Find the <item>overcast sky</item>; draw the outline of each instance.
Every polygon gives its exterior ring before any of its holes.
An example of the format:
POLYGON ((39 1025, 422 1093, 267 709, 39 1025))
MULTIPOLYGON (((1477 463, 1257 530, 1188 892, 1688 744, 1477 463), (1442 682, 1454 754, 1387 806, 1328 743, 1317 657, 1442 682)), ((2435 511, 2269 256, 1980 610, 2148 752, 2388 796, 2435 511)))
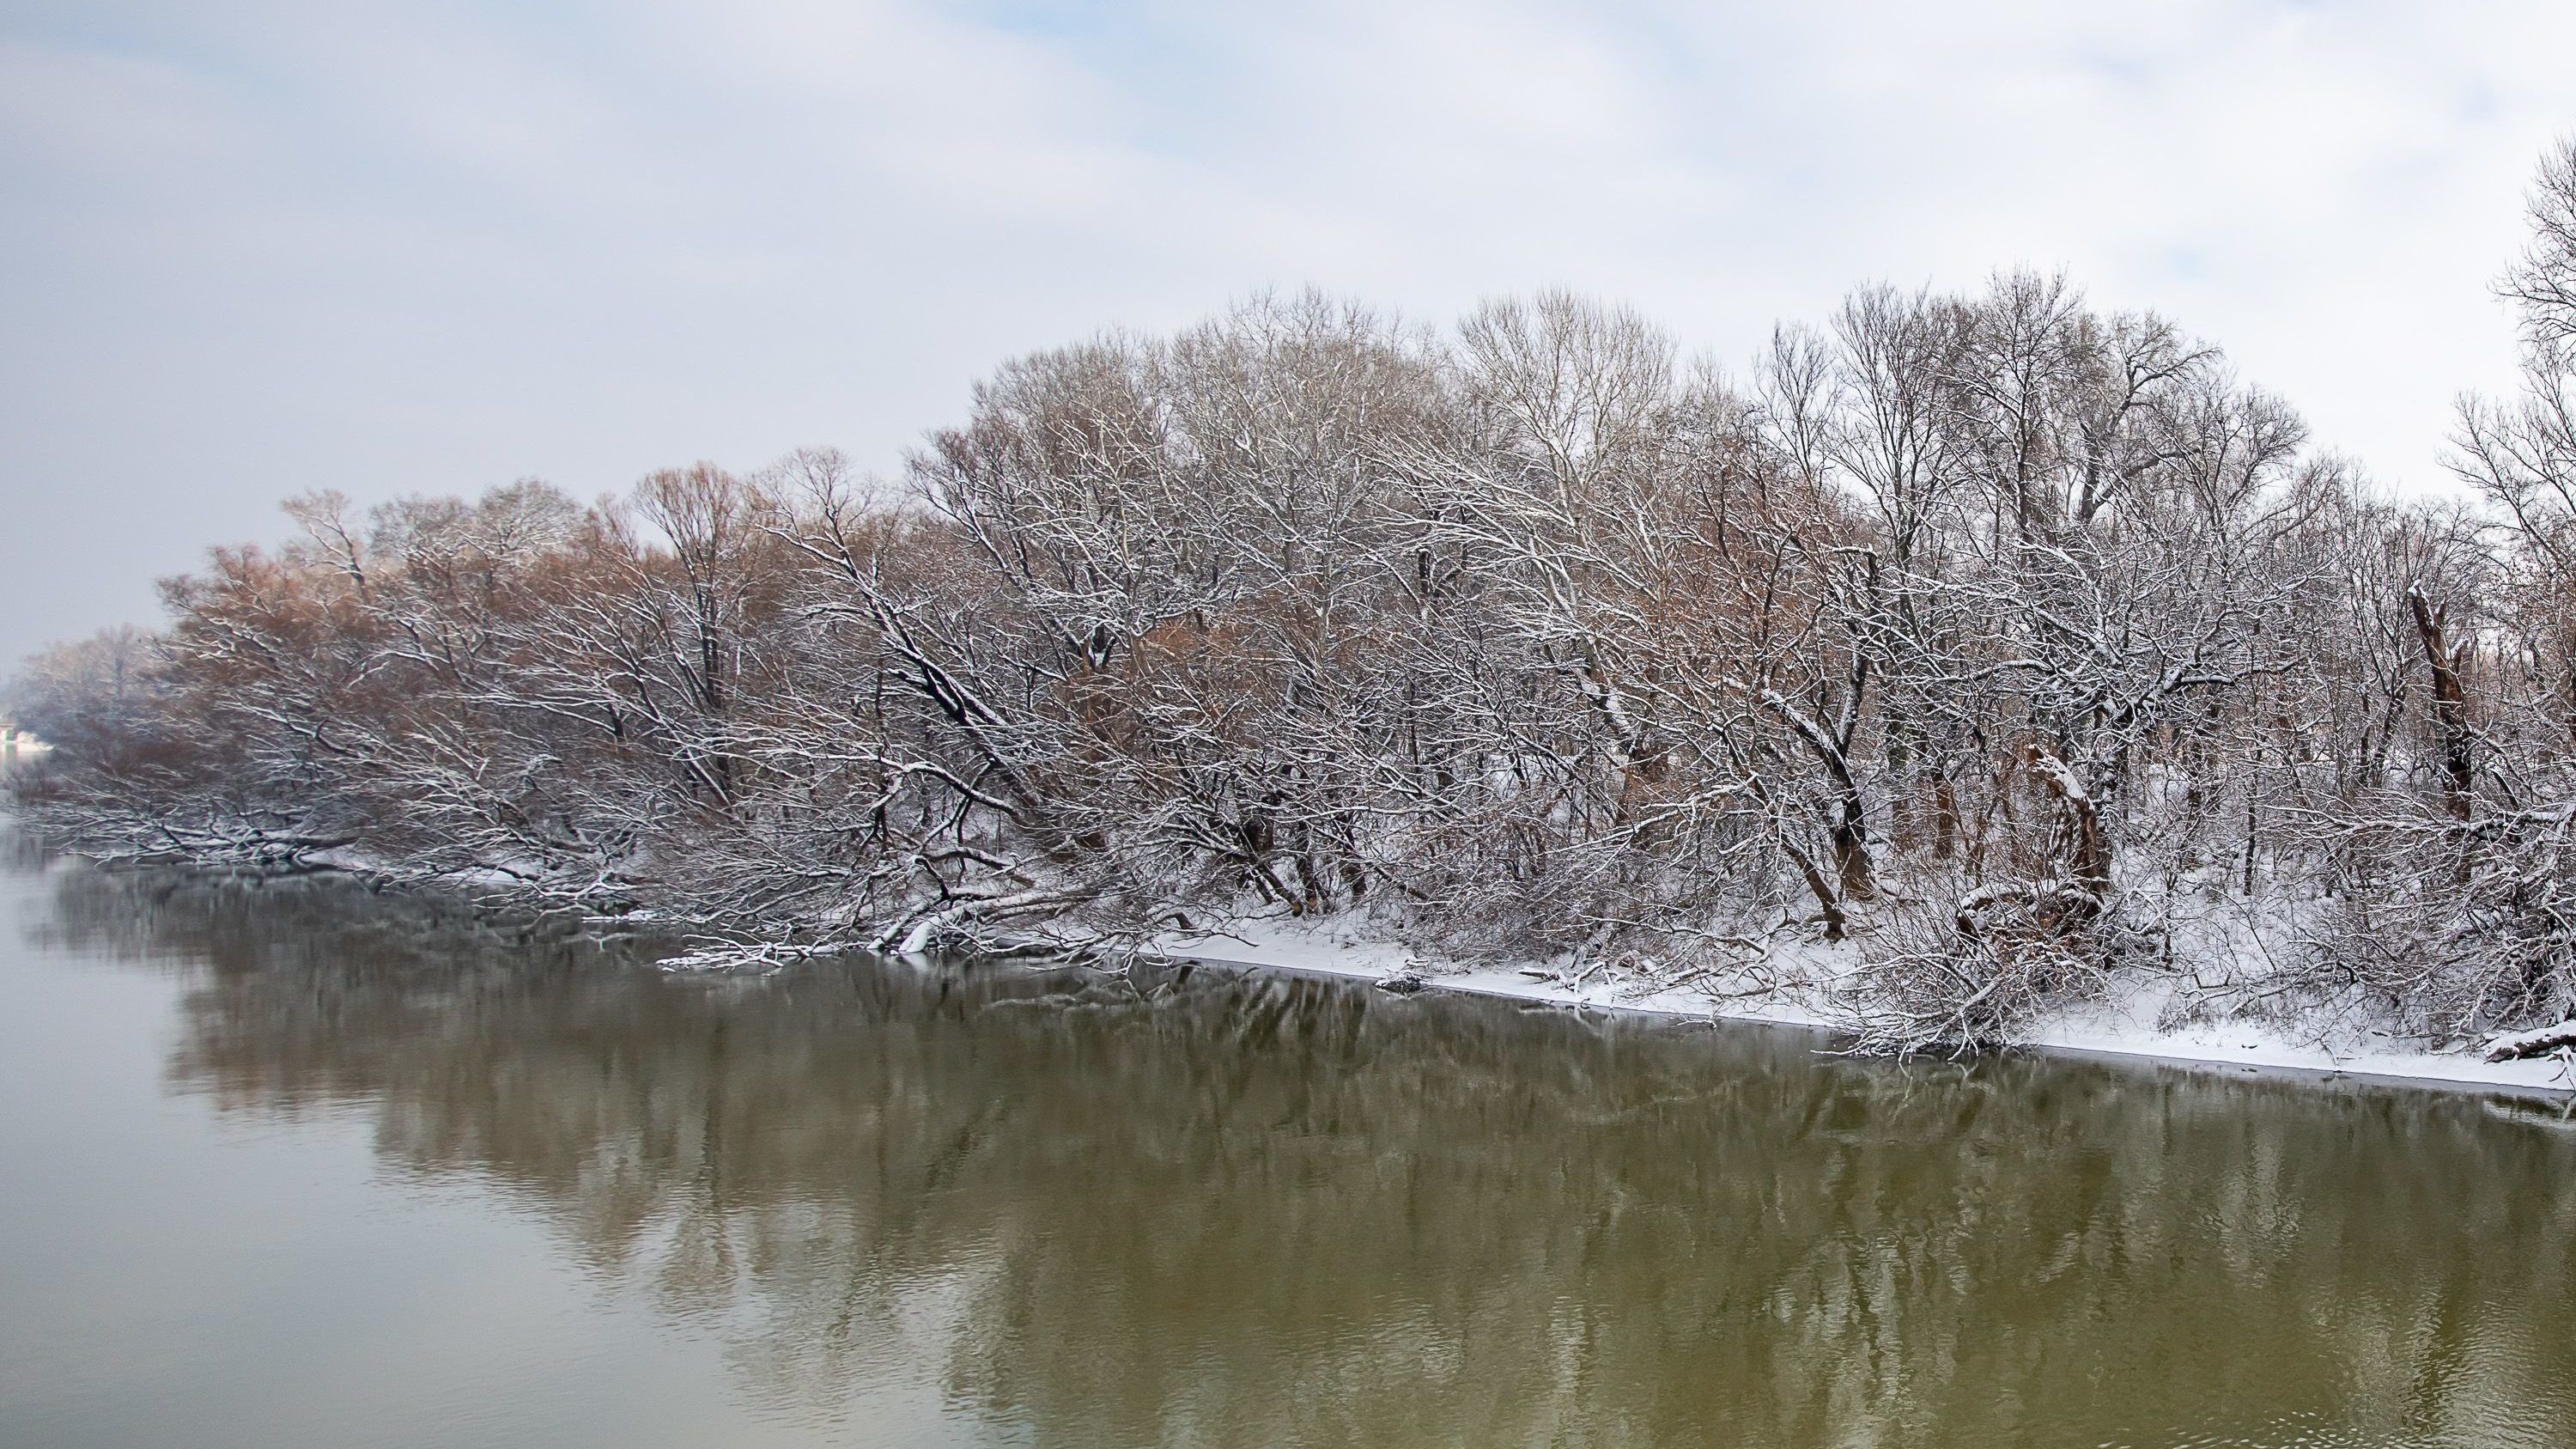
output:
POLYGON ((883 470, 925 429, 959 417, 971 381, 1004 357, 1118 324, 1171 327, 1257 288, 1316 284, 1439 322, 1488 295, 1559 284, 1637 305, 1722 360, 1748 358, 1776 318, 1815 318, 1859 280, 1967 287, 2001 264, 2063 266, 2103 305, 2156 307, 2217 343, 2395 489, 2433 491, 2452 395, 2510 381, 2511 331, 2486 286, 2519 244, 2521 194, 2541 146, 2576 120, 2576 7, 2562 3, 1792 4, 824 4, 791 0, 311 3, 0 0, 0 661, 54 638, 157 616, 150 584, 217 542, 280 537, 278 498, 322 486, 367 499, 544 477, 586 496, 698 457, 749 468, 797 445, 830 443, 883 470))

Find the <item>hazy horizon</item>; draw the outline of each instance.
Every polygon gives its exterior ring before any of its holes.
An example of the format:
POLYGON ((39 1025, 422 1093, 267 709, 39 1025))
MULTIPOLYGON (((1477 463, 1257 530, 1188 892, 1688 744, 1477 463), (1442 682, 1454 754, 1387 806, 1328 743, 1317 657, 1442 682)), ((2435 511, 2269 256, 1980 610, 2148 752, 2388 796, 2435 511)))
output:
POLYGON ((2061 267, 2105 307, 2154 307, 2214 343, 2395 491, 2436 492, 2452 396, 2511 384, 2512 327, 2488 285, 2521 245, 2523 192, 2543 144, 2576 123, 2563 75, 2576 15, 2556 7, 2219 4, 2093 17, 1996 4, 1965 20, 1870 4, 1703 14, 1688 6, 1293 6, 1245 17, 1150 5, 562 5, 533 18, 509 7, 242 5, 217 18, 180 5, 21 3, 0 24, 0 320, 12 342, 0 386, 0 481, 12 513, 0 575, 0 665, 50 640, 157 617, 150 584, 221 542, 282 537, 279 498, 331 486, 364 501, 543 477, 585 497, 700 457, 749 468, 799 445, 832 445, 883 471, 925 430, 962 417, 970 384, 1006 357, 1118 326, 1169 328, 1260 289, 1318 286, 1441 325, 1481 298, 1559 285, 1637 306, 1697 351, 1738 362, 1782 319, 1818 319, 1856 283, 1968 287, 1997 266, 2061 267))

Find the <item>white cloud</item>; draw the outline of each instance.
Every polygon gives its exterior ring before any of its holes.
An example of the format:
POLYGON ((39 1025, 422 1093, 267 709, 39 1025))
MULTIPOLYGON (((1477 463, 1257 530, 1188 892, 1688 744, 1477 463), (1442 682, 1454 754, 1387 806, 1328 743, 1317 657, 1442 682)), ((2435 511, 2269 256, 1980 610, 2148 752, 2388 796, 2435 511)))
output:
POLYGON ((0 486, 16 515, 0 570, 0 650, 149 609, 144 583, 214 539, 273 533, 270 500, 301 489, 469 489, 532 471, 588 491, 690 456, 751 463, 800 442, 837 442, 880 464, 961 406, 968 381, 1005 355, 1114 324, 1174 325, 1255 287, 1319 282, 1436 321, 1493 292, 1564 283, 1630 300, 1721 357, 1746 354, 1777 316, 1813 316, 1861 279, 1970 285, 1995 264, 2065 265, 2105 303, 2157 307, 2232 349, 2246 372, 2305 408, 2321 435, 2407 487, 2433 488, 2451 393, 2508 377, 2509 332, 2485 285, 2518 243, 2520 187, 2542 142, 2576 121, 2564 74, 2576 13, 2550 4, 2318 5, 2202 0, 2158 7, 1313 2, 1251 7, 759 0, 512 6, 36 2, 0 25, 0 388, 0 486))

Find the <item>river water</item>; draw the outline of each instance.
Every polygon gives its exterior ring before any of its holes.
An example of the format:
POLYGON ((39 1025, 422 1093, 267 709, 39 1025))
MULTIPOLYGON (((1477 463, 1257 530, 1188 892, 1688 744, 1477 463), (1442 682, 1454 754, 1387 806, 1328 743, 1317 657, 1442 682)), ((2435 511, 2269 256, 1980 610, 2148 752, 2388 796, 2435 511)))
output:
POLYGON ((341 886, 243 887, 21 859, 0 900, 0 1446, 1145 1445, 2371 1446, 2576 1444, 2576 1135, 2549 1110, 2497 1100, 2040 1061, 1901 1066, 1831 1059, 1799 1033, 1659 1025, 1286 977, 814 962, 757 978, 660 973, 630 949, 529 936, 341 886))

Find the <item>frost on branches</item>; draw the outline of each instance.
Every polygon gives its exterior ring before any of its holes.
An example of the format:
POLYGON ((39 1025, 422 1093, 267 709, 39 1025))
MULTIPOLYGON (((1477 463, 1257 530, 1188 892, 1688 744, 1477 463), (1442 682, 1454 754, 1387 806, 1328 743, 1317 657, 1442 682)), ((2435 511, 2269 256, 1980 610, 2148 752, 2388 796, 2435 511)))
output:
POLYGON ((1343 919, 1437 957, 1742 985, 1828 1003, 1869 1050, 2010 1043, 2044 1013, 2149 981, 2183 1014, 2244 1014, 2451 1041, 2543 1042, 2576 1001, 2576 150, 2560 149, 2534 197, 2535 244, 2504 285, 2524 317, 2522 395, 2464 408, 2456 456, 2475 509, 2384 503, 2210 348, 2155 315, 2098 313, 2060 279, 2011 272, 1972 297, 1864 289, 1819 328, 1785 328, 1743 375, 1680 364, 1672 340, 1636 315, 1557 294, 1488 306, 1441 335, 1318 296, 1261 300, 1176 337, 1113 336, 1007 365, 887 483, 817 451, 742 477, 706 465, 654 475, 624 501, 587 508, 538 483, 355 511, 335 495, 297 500, 287 547, 224 549, 165 587, 169 624, 44 655, 17 685, 19 718, 59 748, 17 781, 24 811, 74 847, 106 857, 358 869, 601 913, 641 911, 741 941, 886 950, 1119 948, 1252 918, 1343 919))

